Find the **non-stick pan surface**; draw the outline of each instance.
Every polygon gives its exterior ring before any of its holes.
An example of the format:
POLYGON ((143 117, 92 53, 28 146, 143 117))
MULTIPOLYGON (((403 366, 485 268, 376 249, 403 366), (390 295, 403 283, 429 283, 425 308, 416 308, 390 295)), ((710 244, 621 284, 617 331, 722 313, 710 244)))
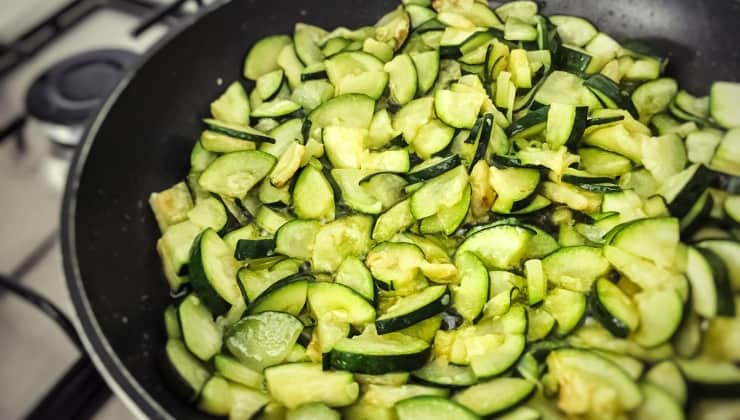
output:
MULTIPOLYGON (((66 277, 88 350, 111 386, 138 414, 150 418, 207 418, 175 398, 164 386, 154 364, 165 338, 161 322, 162 309, 171 301, 154 246, 159 233, 146 201, 151 191, 159 191, 182 179, 188 169, 188 153, 201 130, 200 119, 207 114, 209 104, 229 82, 239 78, 243 55, 255 40, 274 33, 291 33, 295 22, 303 21, 330 28, 340 25, 351 27, 370 24, 398 3, 391 0, 322 0, 318 1, 270 0, 236 0, 218 6, 159 45, 116 91, 91 127, 71 169, 63 210, 63 247, 66 277)), ((565 13, 585 16, 618 39, 647 38, 671 57, 670 73, 680 78, 682 85, 698 94, 705 94, 711 79, 736 80, 740 77, 740 2, 733 0, 548 0, 543 9, 546 14, 565 13)))

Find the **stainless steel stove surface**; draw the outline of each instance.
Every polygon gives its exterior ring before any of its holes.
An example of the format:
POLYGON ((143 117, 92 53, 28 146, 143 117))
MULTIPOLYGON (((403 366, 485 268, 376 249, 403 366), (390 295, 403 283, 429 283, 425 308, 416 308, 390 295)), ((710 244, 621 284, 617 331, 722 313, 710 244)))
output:
MULTIPOLYGON (((60 150, 49 141, 49 128, 27 116, 26 99, 30 87, 41 74, 63 59, 96 49, 121 49, 142 54, 179 22, 178 17, 197 9, 199 2, 189 1, 168 13, 161 13, 165 7, 182 1, 168 0, 0 0, 0 132, 0 224, 0 276, 46 297, 71 318, 72 312, 64 280, 57 237, 62 191, 71 149, 60 150), (132 35, 135 30, 158 14, 165 15, 137 36, 132 35)), ((40 401, 62 403, 70 396, 50 391, 81 356, 79 351, 58 326, 32 306, 0 287, 0 380, 3 396, 0 400, 0 419, 17 419, 27 417, 40 401)), ((113 420, 134 418, 117 398, 110 398, 102 406, 94 405, 91 412, 79 412, 73 417, 113 420)), ((79 137, 79 130, 55 127, 74 140, 79 137)))

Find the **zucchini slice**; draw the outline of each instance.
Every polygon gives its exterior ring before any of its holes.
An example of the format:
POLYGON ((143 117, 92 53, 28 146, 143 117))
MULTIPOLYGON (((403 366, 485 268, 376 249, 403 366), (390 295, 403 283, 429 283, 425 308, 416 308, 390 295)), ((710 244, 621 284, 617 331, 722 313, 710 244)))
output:
POLYGON ((587 126, 588 116, 588 107, 569 105, 563 105, 554 103, 550 105, 547 118, 546 137, 546 142, 555 148, 565 145, 570 148, 576 148, 579 144, 587 126))
POLYGON ((355 215, 339 219, 322 226, 316 236, 311 261, 314 272, 334 272, 344 259, 349 256, 359 256, 364 255, 369 251, 371 242, 372 219, 368 217, 355 215))
POLYGON ((250 117, 250 104, 246 93, 243 87, 239 82, 235 81, 230 85, 218 99, 211 103, 210 109, 212 114, 215 119, 226 123, 241 124, 248 124, 250 117))
POLYGON ((615 336, 624 338, 632 331, 637 329, 639 322, 639 314, 635 305, 629 297, 616 285, 605 278, 601 278, 593 283, 593 289, 590 295, 590 302, 593 314, 601 323, 608 330, 615 336))
POLYGON ((711 86, 710 101, 710 112, 714 120, 727 129, 740 127, 740 113, 737 109, 736 105, 740 99, 740 84, 729 82, 716 82, 711 86))
POLYGON ((359 397, 359 385, 355 382, 352 374, 344 371, 323 371, 321 364, 307 363, 291 363, 271 367, 265 370, 265 381, 271 396, 279 403, 291 409, 310 403, 319 402, 331 407, 340 407, 350 405, 359 397))
POLYGON ((735 176, 740 176, 740 160, 738 156, 740 153, 740 128, 734 128, 725 133, 719 145, 716 150, 715 154, 710 163, 710 167, 715 170, 724 173, 735 176))
POLYGON ((335 211, 334 192, 328 180, 321 171, 309 165, 302 170, 296 181, 293 193, 293 204, 294 210, 297 216, 303 219, 332 220, 335 216, 335 211))
POLYGON ((449 90, 438 90, 435 95, 434 100, 435 110, 438 117, 449 126, 464 129, 469 129, 474 126, 484 100, 484 94, 476 92, 456 92, 449 90))
POLYGON ((341 263, 336 272, 334 281, 339 284, 342 284, 352 289, 370 302, 374 302, 375 293, 373 279, 371 274, 362 261, 358 258, 353 256, 349 256, 341 263))
POLYGON ((288 35, 276 35, 263 38, 252 46, 245 59, 243 71, 244 75, 247 79, 256 80, 261 76, 268 73, 279 69, 278 58, 278 52, 293 42, 288 35))
POLYGON ((645 382, 639 385, 645 400, 642 403, 635 411, 633 415, 635 420, 647 420, 657 418, 675 419, 679 420, 685 418, 683 409, 679 403, 669 394, 660 388, 648 382, 645 382))
POLYGON ((468 237, 460 246, 456 251, 456 255, 467 251, 471 252, 481 259, 488 269, 510 269, 518 266, 524 256, 530 241, 534 234, 532 231, 524 227, 505 225, 499 225, 480 230, 468 237), (491 244, 498 244, 493 248, 491 244))
POLYGON ((229 123, 213 119, 203 119, 204 122, 208 129, 216 133, 235 138, 248 141, 270 143, 274 143, 275 140, 260 131, 245 125, 247 123, 229 123))
POLYGON ((667 393, 677 401, 682 406, 686 403, 687 397, 687 388, 684 376, 676 362, 668 360, 656 364, 647 371, 645 375, 645 381, 661 389, 667 393))
POLYGON ((431 286, 418 293, 401 298, 382 315, 376 319, 375 324, 378 334, 385 334, 403 329, 438 314, 444 311, 450 303, 450 297, 446 286, 431 286))
POLYGON ((462 405, 468 408, 480 416, 490 416, 513 408, 525 401, 533 394, 536 388, 535 383, 521 378, 499 378, 472 386, 454 395, 453 400, 462 405), (493 394, 497 398, 490 398, 493 394))
POLYGON ((482 311, 488 299, 490 282, 488 272, 484 264, 472 253, 467 252, 456 255, 455 263, 458 269, 460 281, 459 285, 455 286, 451 286, 452 296, 452 300, 455 310, 467 320, 471 321, 475 320, 482 311))
POLYGON ((623 250, 647 259, 662 267, 669 268, 673 267, 680 239, 679 224, 678 220, 674 218, 661 217, 638 220, 622 227, 611 239, 608 243, 623 250))
POLYGON ((330 363, 333 368, 353 372, 371 374, 382 374, 401 371, 413 371, 419 369, 425 364, 430 352, 429 344, 425 341, 398 333, 389 333, 381 336, 365 334, 343 339, 336 343, 330 354, 330 363))
POLYGON ((604 256, 600 248, 585 246, 575 246, 571 247, 564 247, 550 254, 543 259, 543 268, 547 278, 551 283, 569 290, 585 293, 589 291, 593 282, 599 277, 607 275, 611 267, 608 260, 604 256))
POLYGON ((202 362, 192 355, 181 340, 173 339, 169 339, 161 355, 160 368, 167 384, 169 385, 173 392, 188 402, 192 403, 197 400, 203 388, 211 376, 211 372, 202 363, 202 362))
POLYGON ((560 288, 556 288, 549 291, 544 300, 543 307, 554 318, 557 323, 555 330, 555 334, 559 336, 567 335, 579 325, 585 316, 587 304, 586 296, 580 292, 575 292, 560 288))
POLYGON ((375 101, 368 96, 359 94, 342 94, 334 97, 323 103, 312 111, 307 118, 317 127, 324 127, 335 125, 346 127, 367 129, 370 125, 374 113, 375 101))
POLYGON ((247 316, 236 323, 225 332, 224 342, 228 350, 241 362, 251 369, 260 372, 265 368, 283 362, 296 342, 303 328, 301 321, 289 314, 278 312, 263 312, 256 315, 247 316))
POLYGON ((547 358, 548 374, 557 380, 561 375, 564 379, 560 382, 559 396, 559 407, 567 414, 571 408, 581 407, 580 400, 585 396, 578 392, 574 393, 572 387, 583 386, 591 386, 593 390, 603 387, 609 388, 615 394, 620 407, 626 410, 636 409, 643 401, 642 393, 638 385, 629 377, 627 373, 614 363, 586 350, 572 349, 558 349, 551 352, 547 358))
POLYGON ((216 370, 220 375, 229 380, 254 389, 258 389, 262 384, 264 379, 261 374, 249 368, 232 357, 224 355, 217 355, 214 359, 214 366, 216 370))
POLYGON ((232 256, 232 252, 214 230, 208 228, 198 236, 193 243, 188 269, 192 286, 200 298, 208 307, 214 315, 220 315, 226 312, 230 306, 242 299, 236 280, 237 263, 232 256))
POLYGON ((683 300, 675 290, 652 290, 641 292, 633 296, 636 305, 640 316, 639 326, 633 337, 633 340, 644 347, 654 347, 664 343, 670 339, 678 329, 683 318, 683 300))
POLYGON ((220 328, 217 327, 212 315, 201 300, 194 294, 190 294, 182 301, 178 307, 178 317, 182 332, 183 340, 190 351, 201 360, 208 361, 221 350, 222 342, 222 334, 220 328))
POLYGON ((735 312, 734 302, 728 270, 723 260, 713 251, 709 248, 700 248, 688 247, 687 276, 691 285, 691 295, 693 311, 706 318, 712 318, 716 316, 733 316, 735 312))
POLYGON ((606 108, 613 109, 622 109, 628 111, 635 119, 639 118, 639 114, 631 98, 621 91, 620 87, 612 80, 602 74, 596 74, 589 77, 584 81, 584 85, 592 91, 596 95, 606 108))
POLYGON ((241 198, 260 181, 267 176, 277 161, 274 157, 266 153, 254 150, 240 152, 228 153, 217 158, 204 170, 198 181, 203 188, 212 192, 235 198, 241 198))
POLYGON ((403 400, 397 403, 395 407, 399 420, 418 420, 439 418, 437 419, 451 418, 463 420, 475 420, 480 418, 477 415, 463 406, 452 401, 446 398, 433 396, 418 396, 403 400))
POLYGON ((455 387, 468 386, 475 384, 477 380, 473 371, 469 366, 461 366, 450 364, 446 359, 436 359, 429 362, 419 369, 411 373, 414 377, 424 382, 436 385, 449 386, 455 387))
POLYGON ((312 275, 305 273, 300 273, 286 277, 271 285, 256 298, 247 308, 247 314, 251 315, 269 311, 273 311, 286 313, 297 316, 301 313, 306 301, 309 281, 314 279, 312 275))
POLYGON ((416 68, 412 59, 409 55, 401 54, 396 56, 383 67, 389 73, 389 82, 390 98, 393 103, 397 105, 404 105, 412 100, 416 94, 418 89, 418 80, 416 68))
POLYGON ((357 326, 363 326, 376 320, 376 316, 375 309, 367 300, 352 289, 339 283, 318 282, 314 282, 308 285, 308 302, 312 311, 317 319, 321 319, 325 314, 337 311, 343 311, 346 315, 346 321, 351 324, 357 326))

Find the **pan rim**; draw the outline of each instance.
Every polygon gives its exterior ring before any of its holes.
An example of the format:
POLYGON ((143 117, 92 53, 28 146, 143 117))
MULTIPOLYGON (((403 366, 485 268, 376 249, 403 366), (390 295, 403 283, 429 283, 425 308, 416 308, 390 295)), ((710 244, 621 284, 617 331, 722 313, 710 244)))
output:
POLYGON ((159 40, 132 65, 108 97, 88 126, 80 144, 76 149, 69 168, 62 202, 60 222, 61 227, 60 234, 62 261, 66 287, 72 302, 72 309, 75 316, 75 325, 86 353, 106 383, 132 414, 141 419, 174 419, 131 374, 113 349, 98 322, 89 301, 82 278, 77 254, 76 225, 77 195, 87 159, 91 148, 110 111, 123 93, 145 65, 176 38, 189 29, 197 22, 214 11, 230 3, 232 0, 217 0, 184 19, 177 28, 172 29, 159 40))

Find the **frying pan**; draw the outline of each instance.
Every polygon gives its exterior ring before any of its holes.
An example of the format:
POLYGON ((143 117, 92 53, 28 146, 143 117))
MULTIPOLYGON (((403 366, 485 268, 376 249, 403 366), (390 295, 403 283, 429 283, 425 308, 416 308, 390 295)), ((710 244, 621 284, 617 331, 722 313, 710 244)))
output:
MULTIPOLYGON (((165 342, 161 313, 171 301, 154 245, 160 233, 146 202, 149 194, 174 184, 187 174, 189 152, 202 128, 199 120, 208 114, 208 105, 230 81, 239 79, 243 57, 253 41, 274 33, 292 33, 294 22, 303 21, 325 27, 370 25, 398 3, 394 0, 324 0, 311 2, 294 0, 238 0, 217 3, 159 44, 119 86, 93 122, 77 154, 70 171, 62 215, 64 267, 69 288, 87 350, 112 389, 141 417, 190 419, 209 418, 178 400, 166 389, 155 366, 156 356, 165 342)), ((740 2, 733 0, 548 0, 543 9, 546 14, 562 13, 586 16, 602 30, 620 39, 644 38, 672 59, 668 72, 695 94, 706 94, 711 80, 737 81, 740 76, 740 2)))

